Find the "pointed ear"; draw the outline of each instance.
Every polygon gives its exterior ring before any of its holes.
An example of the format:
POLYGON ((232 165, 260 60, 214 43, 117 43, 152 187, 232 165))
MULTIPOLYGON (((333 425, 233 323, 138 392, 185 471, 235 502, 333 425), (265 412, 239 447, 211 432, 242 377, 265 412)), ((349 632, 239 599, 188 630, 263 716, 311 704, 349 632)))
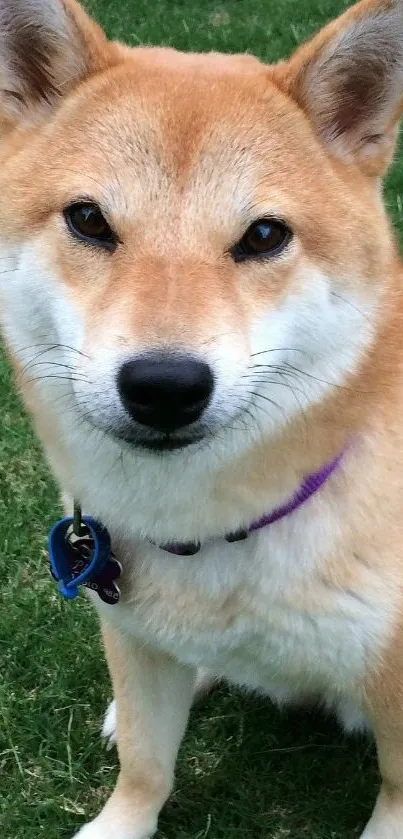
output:
POLYGON ((403 102, 403 0, 364 0, 319 33, 311 42, 304 45, 290 60, 274 68, 274 77, 278 84, 294 98, 310 119, 316 131, 336 157, 359 164, 369 175, 382 175, 392 159, 403 102))
POLYGON ((113 62, 111 58, 113 46, 109 45, 101 30, 86 14, 75 0, 0 0, 0 111, 4 120, 14 123, 36 121, 45 108, 49 109, 66 93, 87 76, 113 62))

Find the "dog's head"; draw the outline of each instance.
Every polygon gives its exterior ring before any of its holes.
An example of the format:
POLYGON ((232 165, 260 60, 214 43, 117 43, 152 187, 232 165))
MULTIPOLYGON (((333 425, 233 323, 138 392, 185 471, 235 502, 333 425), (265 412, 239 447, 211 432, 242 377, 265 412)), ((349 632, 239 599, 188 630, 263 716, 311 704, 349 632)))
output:
POLYGON ((236 435, 240 446, 273 433, 293 416, 326 398, 329 391, 356 373, 373 338, 383 291, 396 256, 381 198, 380 181, 392 157, 403 92, 403 2, 363 0, 284 63, 269 67, 248 56, 188 55, 165 49, 133 49, 110 43, 73 0, 0 0, 1 126, 2 135, 0 229, 2 256, 0 279, 2 318, 9 343, 52 412, 65 412, 64 394, 70 395, 69 412, 114 437, 153 451, 176 449, 205 440, 222 447, 236 435))

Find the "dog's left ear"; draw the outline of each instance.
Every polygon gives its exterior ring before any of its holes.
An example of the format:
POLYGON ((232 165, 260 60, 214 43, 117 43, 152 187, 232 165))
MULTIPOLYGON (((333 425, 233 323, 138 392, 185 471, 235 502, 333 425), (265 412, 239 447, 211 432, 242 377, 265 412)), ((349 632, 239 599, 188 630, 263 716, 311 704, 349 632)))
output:
POLYGON ((85 12, 76 0, 0 0, 0 120, 13 124, 22 123, 26 125, 37 122, 77 85, 92 74, 101 71, 114 62, 114 46, 109 43, 99 27, 85 12))
POLYGON ((290 60, 273 68, 274 78, 281 88, 297 101, 332 154, 348 163, 356 163, 369 175, 378 176, 384 173, 392 158, 403 104, 403 0, 363 0, 320 32, 312 41, 302 46, 290 60))

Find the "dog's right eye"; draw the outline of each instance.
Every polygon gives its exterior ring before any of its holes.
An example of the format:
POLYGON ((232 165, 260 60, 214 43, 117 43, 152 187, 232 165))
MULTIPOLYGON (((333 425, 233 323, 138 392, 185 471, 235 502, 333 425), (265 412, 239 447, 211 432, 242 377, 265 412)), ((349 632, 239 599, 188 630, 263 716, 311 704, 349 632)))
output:
POLYGON ((65 208, 64 215, 68 229, 72 235, 85 243, 111 250, 115 249, 117 242, 117 237, 104 217, 100 209, 96 204, 89 202, 77 202, 65 208))
POLYGON ((267 259, 279 256, 286 247, 292 237, 291 231, 283 221, 275 218, 262 218, 252 223, 240 241, 233 247, 231 252, 233 257, 236 262, 260 258, 267 259))

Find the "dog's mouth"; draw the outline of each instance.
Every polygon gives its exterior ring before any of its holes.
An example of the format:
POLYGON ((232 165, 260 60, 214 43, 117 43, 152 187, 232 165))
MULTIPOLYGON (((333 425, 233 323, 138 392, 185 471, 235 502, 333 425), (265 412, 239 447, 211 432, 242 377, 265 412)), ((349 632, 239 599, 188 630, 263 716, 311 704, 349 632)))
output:
POLYGON ((139 427, 131 427, 125 426, 121 427, 100 422, 98 418, 87 414, 85 418, 86 422, 95 429, 101 430, 109 437, 118 442, 121 442, 133 448, 152 453, 161 453, 178 452, 189 447, 194 446, 202 445, 211 434, 208 435, 207 431, 202 428, 186 433, 178 431, 174 432, 158 432, 139 427))
POLYGON ((205 434, 201 432, 192 434, 182 435, 171 433, 161 433, 155 434, 141 431, 136 429, 130 430, 118 430, 112 429, 108 434, 118 440, 123 442, 133 448, 152 453, 161 453, 178 452, 191 446, 201 445, 206 438, 205 434))
POLYGON ((131 445, 147 451, 159 453, 179 451, 192 445, 203 442, 203 436, 176 438, 170 435, 167 435, 163 437, 155 439, 148 439, 141 436, 137 436, 129 439, 125 438, 125 441, 131 445))

